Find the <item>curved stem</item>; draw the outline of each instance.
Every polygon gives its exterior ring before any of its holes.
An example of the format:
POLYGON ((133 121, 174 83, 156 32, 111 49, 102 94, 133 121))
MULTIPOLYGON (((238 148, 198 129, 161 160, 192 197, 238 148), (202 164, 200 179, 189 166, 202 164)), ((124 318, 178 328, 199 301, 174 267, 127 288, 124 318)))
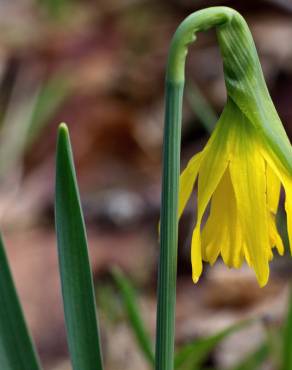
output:
POLYGON ((205 31, 212 27, 222 25, 228 23, 237 12, 230 8, 226 7, 212 7, 195 12, 188 16, 178 27, 172 39, 169 52, 166 76, 166 80, 175 83, 180 83, 184 82, 184 78, 185 62, 189 45, 196 40, 196 32, 205 31))
POLYGON ((180 162, 181 120, 184 83, 184 68, 188 45, 195 40, 195 33, 228 22, 234 13, 232 9, 225 7, 215 7, 195 12, 184 20, 177 30, 172 40, 169 55, 166 76, 165 121, 163 160, 162 201, 161 211, 160 256, 158 284, 157 326, 156 337, 156 351, 155 366, 156 370, 172 370, 174 361, 175 311, 176 291, 177 257, 178 219, 177 215, 180 162))

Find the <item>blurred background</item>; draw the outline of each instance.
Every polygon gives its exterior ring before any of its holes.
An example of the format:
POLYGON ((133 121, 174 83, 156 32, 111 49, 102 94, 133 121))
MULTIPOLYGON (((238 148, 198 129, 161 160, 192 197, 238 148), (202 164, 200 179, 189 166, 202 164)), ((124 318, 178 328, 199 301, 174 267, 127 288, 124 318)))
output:
MULTIPOLYGON (((292 133, 292 0, 223 1, 181 0, 0 0, 0 223, 13 273, 27 319, 46 370, 70 370, 68 358, 59 280, 53 213, 54 193, 54 166, 57 126, 64 121, 69 126, 88 233, 101 325, 101 331, 106 369, 151 369, 136 342, 111 271, 113 266, 119 266, 136 290, 139 308, 150 336, 154 339, 155 329, 158 244, 157 225, 159 221, 164 97, 164 77, 167 52, 172 35, 183 18, 193 11, 212 5, 228 5, 240 11, 247 20, 255 40, 268 86, 277 109, 290 137, 292 133)), ((264 341, 268 332, 281 325, 287 310, 288 285, 292 272, 289 256, 273 260, 270 281, 266 288, 259 289, 253 273, 245 266, 239 271, 229 270, 219 262, 211 269, 207 266, 198 286, 192 284, 189 254, 190 240, 194 219, 196 201, 193 197, 180 223, 177 301, 177 345, 215 333, 243 319, 257 317, 261 319, 224 340, 206 356, 204 368, 230 368, 264 341)), ((221 60, 214 31, 199 35, 197 42, 191 48, 187 62, 187 77, 183 118, 182 165, 204 145, 219 116, 226 99, 221 60)), ((279 224, 284 240, 287 240, 284 212, 280 209, 279 224)), ((277 369, 275 361, 268 357, 262 369, 277 369)))

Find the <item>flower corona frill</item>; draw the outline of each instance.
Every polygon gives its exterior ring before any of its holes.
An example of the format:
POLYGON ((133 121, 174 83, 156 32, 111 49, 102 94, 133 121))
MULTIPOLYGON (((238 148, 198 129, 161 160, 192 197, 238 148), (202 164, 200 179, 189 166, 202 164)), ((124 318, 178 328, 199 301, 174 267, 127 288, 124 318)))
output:
POLYGON ((255 271, 260 286, 264 286, 267 282, 269 274, 269 262, 272 258, 274 247, 281 256, 284 251, 282 240, 277 230, 275 218, 279 201, 281 183, 285 190, 285 204, 290 245, 292 245, 292 209, 291 205, 292 197, 292 182, 291 177, 283 167, 270 154, 269 148, 254 125, 246 118, 236 104, 229 99, 216 127, 205 148, 191 159, 180 177, 179 208, 180 217, 198 178, 198 200, 197 221, 193 233, 191 251, 191 256, 194 282, 197 282, 202 272, 202 260, 208 262, 212 265, 220 254, 226 266, 239 268, 245 260, 255 271), (202 228, 202 218, 206 211, 210 201, 210 212, 205 224, 202 228))

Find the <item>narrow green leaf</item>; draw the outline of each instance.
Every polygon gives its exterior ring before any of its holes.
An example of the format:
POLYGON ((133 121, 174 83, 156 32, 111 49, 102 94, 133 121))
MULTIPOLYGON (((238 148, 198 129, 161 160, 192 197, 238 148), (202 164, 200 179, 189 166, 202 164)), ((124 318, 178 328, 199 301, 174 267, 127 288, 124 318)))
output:
POLYGON ((40 5, 44 7, 45 8, 52 19, 57 20, 61 17, 68 15, 69 14, 65 14, 66 10, 67 10, 69 5, 73 3, 73 0, 39 0, 40 5))
POLYGON ((71 88, 67 80, 61 75, 57 74, 41 85, 38 94, 32 114, 29 128, 26 139, 26 147, 30 147, 34 142, 37 138, 42 130, 59 108, 61 105, 71 92, 71 88))
POLYGON ((89 260, 85 227, 79 196, 78 188, 68 130, 66 124, 61 124, 59 128, 56 164, 56 200, 55 204, 57 237, 58 243, 59 263, 67 333, 69 349, 74 370, 102 370, 102 358, 101 353, 95 300, 91 270, 89 260))
POLYGON ((34 346, 26 325, 22 310, 13 281, 1 236, 0 237, 0 368, 4 370, 39 370, 40 368, 38 357, 34 348, 34 346))
POLYGON ((141 350, 145 357, 151 365, 154 365, 154 354, 151 339, 144 325, 143 319, 142 319, 136 298, 136 294, 130 282, 121 271, 116 268, 113 271, 113 275, 116 282, 118 286, 123 299, 124 305, 129 321, 129 322, 137 340, 137 342, 141 350))
POLYGON ((292 370, 292 288, 290 291, 288 310, 288 311, 285 324, 284 326, 283 337, 283 343, 282 364, 282 370, 292 370))
POLYGON ((10 99, 5 110, 5 114, 1 123, 0 148, 0 172, 1 182, 5 180, 9 172, 16 168, 21 166, 26 144, 26 139, 30 130, 31 119, 34 111, 39 94, 40 89, 40 85, 35 86, 31 93, 27 93, 25 86, 27 86, 27 81, 26 76, 21 69, 17 76, 10 99))
POLYGON ((238 364, 230 369, 231 370, 258 370, 263 363, 267 358, 269 354, 269 347, 267 343, 263 343, 253 352, 247 356, 238 364))
POLYGON ((213 130, 218 119, 217 115, 213 108, 209 103, 203 94, 200 90, 197 85, 191 82, 188 82, 186 88, 186 97, 194 113, 198 118, 200 122, 207 132, 211 134, 213 130))
POLYGON ((182 348, 178 350, 175 356, 175 369, 197 369, 206 359, 212 350, 223 340, 233 333, 241 329, 253 321, 245 321, 231 326, 229 328, 225 329, 214 335, 204 338, 197 339, 193 342, 186 345, 182 348))

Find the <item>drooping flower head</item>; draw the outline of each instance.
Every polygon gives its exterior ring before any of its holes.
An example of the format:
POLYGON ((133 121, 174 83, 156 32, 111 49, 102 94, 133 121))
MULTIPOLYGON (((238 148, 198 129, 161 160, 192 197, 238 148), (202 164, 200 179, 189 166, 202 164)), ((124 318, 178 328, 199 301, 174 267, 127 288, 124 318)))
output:
POLYGON ((275 248, 281 256, 284 251, 283 243, 277 229, 275 219, 278 207, 281 185, 285 191, 285 205, 290 246, 292 248, 292 151, 291 146, 268 92, 252 37, 244 20, 236 11, 229 22, 216 28, 221 52, 223 57, 224 73, 227 91, 227 102, 214 131, 204 149, 192 158, 181 175, 180 181, 178 213, 180 217, 197 181, 198 185, 198 200, 197 219, 192 238, 191 255, 194 282, 198 281, 202 271, 202 260, 213 264, 220 255, 227 266, 239 268, 245 260, 254 270, 260 286, 264 286, 268 280, 270 262, 275 248), (210 202, 210 210, 206 223, 202 225, 202 219, 210 202))

